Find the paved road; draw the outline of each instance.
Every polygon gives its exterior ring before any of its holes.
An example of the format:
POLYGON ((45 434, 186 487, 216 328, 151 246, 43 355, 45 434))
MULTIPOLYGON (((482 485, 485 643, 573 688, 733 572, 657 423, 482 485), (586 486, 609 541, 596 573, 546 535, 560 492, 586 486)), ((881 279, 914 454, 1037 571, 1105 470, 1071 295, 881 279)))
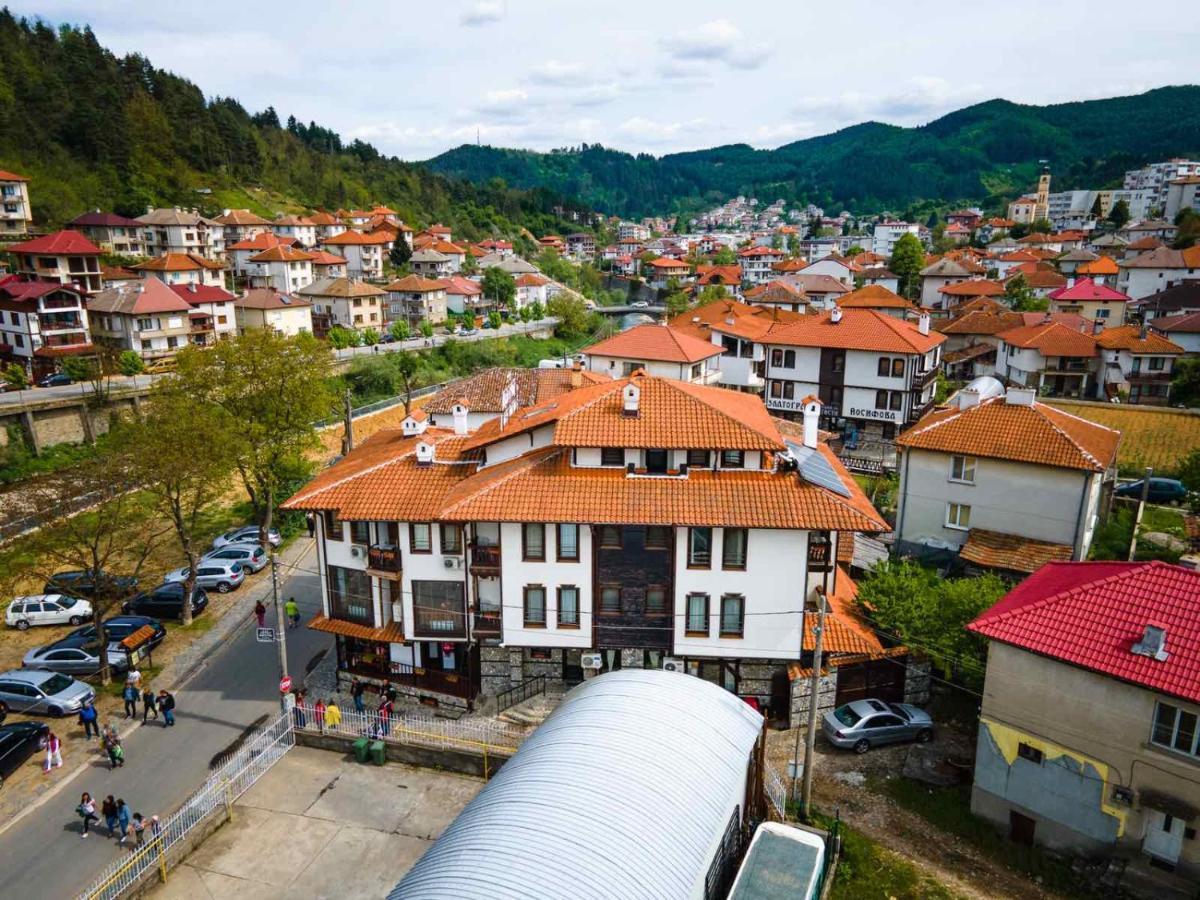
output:
MULTIPOLYGON (((79 399, 88 399, 93 393, 93 386, 89 381, 46 388, 35 387, 25 390, 0 393, 0 406, 18 406, 48 400, 79 399)), ((149 387, 153 379, 159 376, 143 375, 132 377, 113 375, 111 379, 111 391, 115 393, 134 387, 143 388, 149 387)))
MULTIPOLYGON (((109 793, 125 800, 133 812, 162 815, 172 811, 207 777, 211 758, 226 751, 258 717, 279 712, 277 651, 274 645, 256 643, 251 619, 177 695, 177 726, 169 731, 151 722, 125 739, 126 767, 110 771, 97 752, 92 768, 0 836, 0 884, 4 897, 70 898, 92 882, 102 868, 126 851, 101 832, 80 840, 79 817, 73 812, 82 791, 89 790, 98 803, 109 793)), ((333 637, 303 628, 288 632, 289 668, 296 679, 320 650, 333 651, 333 637)), ((283 585, 284 592, 295 596, 306 619, 320 609, 319 588, 315 575, 300 571, 283 585)), ((307 553, 299 565, 311 569, 313 556, 307 553)))

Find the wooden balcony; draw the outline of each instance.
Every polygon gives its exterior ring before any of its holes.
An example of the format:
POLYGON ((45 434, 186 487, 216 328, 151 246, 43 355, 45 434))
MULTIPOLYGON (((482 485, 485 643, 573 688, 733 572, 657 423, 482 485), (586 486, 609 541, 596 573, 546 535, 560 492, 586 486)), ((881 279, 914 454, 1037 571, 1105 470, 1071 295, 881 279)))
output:
POLYGON ((1173 378, 1174 372, 1154 371, 1144 370, 1142 371, 1131 371, 1127 376, 1127 380, 1131 383, 1157 383, 1170 382, 1173 378))
POLYGON ((368 550, 368 557, 367 568, 370 573, 381 577, 398 578, 402 570, 401 559, 399 548, 387 545, 371 545, 368 550))
POLYGON ((934 368, 926 371, 915 373, 913 380, 912 389, 920 391, 936 378, 938 369, 934 368))
POLYGON ((810 540, 808 548, 808 571, 813 572, 826 572, 831 570, 831 564, 832 556, 830 543, 815 543, 810 540))
POLYGON ((477 693, 469 672, 412 666, 407 664, 378 659, 373 661, 357 660, 343 666, 344 670, 358 675, 385 680, 403 686, 444 694, 469 700, 477 693))
POLYGON ((501 569, 501 554, 498 546, 472 544, 470 548, 470 570, 472 574, 488 577, 499 576, 501 569))
POLYGON ((478 636, 487 636, 500 635, 502 623, 500 610, 476 610, 473 620, 473 633, 478 636))

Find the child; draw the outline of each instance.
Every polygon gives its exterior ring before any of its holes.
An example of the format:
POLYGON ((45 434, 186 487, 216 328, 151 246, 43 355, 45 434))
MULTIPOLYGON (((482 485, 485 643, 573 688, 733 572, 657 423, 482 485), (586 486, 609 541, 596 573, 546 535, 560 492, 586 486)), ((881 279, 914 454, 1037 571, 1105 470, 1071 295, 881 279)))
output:
POLYGON ((132 825, 135 838, 135 847, 141 847, 144 842, 144 832, 146 823, 141 813, 135 813, 133 817, 133 821, 132 825))
POLYGON ((320 733, 324 733, 325 722, 326 718, 327 708, 322 698, 318 698, 314 708, 314 718, 320 733))
POLYGON ((59 768, 63 766, 61 751, 61 739, 52 731, 48 733, 45 742, 46 756, 44 768, 44 774, 48 774, 51 768, 59 768))
POLYGON ((337 731, 341 723, 341 712, 334 699, 331 699, 325 710, 325 722, 331 731, 337 731))

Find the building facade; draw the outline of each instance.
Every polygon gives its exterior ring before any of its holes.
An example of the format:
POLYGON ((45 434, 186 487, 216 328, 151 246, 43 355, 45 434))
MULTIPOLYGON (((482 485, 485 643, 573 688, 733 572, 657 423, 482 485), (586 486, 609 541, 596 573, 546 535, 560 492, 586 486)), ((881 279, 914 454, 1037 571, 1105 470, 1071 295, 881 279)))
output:
POLYGON ((32 222, 32 215, 28 187, 29 179, 16 173, 0 170, 0 237, 9 238, 23 236, 29 233, 32 222))

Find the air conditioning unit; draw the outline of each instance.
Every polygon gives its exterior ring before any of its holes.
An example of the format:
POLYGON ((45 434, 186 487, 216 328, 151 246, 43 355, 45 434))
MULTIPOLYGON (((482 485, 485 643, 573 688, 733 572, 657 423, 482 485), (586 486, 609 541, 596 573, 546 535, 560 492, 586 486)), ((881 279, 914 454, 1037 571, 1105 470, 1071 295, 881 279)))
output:
POLYGON ((444 567, 447 569, 460 569, 462 565, 462 559, 458 557, 445 557, 443 561, 444 567))
POLYGON ((599 669, 603 667, 603 658, 602 654, 596 653, 594 654, 581 654, 580 661, 582 669, 599 669))
POLYGON ((662 668, 664 671, 681 673, 685 673, 685 665, 683 661, 675 658, 664 658, 662 662, 662 668))
POLYGON ((365 549, 356 545, 351 545, 350 552, 353 559, 362 559, 365 555, 365 549))

